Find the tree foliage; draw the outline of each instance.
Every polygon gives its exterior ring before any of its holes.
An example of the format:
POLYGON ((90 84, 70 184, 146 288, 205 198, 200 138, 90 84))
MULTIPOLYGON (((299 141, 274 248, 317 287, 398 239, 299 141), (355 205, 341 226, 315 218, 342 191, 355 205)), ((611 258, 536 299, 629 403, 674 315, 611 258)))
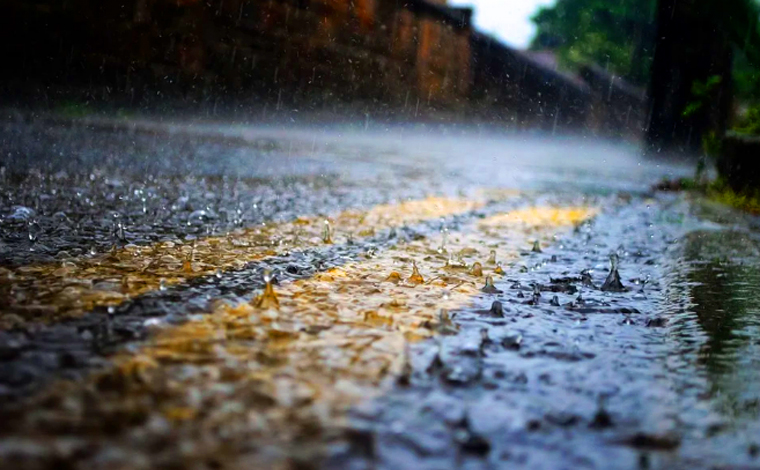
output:
POLYGON ((541 8, 532 19, 537 27, 537 34, 530 47, 534 49, 551 49, 556 51, 562 64, 569 67, 591 62, 598 64, 634 83, 645 85, 648 79, 653 55, 657 0, 558 0, 554 6, 541 8))
MULTIPOLYGON (((656 23, 657 0, 558 0, 554 6, 541 8, 532 19, 537 27, 537 34, 530 47, 534 49, 551 49, 556 51, 562 64, 570 68, 585 63, 596 63, 633 83, 644 86, 648 83, 654 50, 656 23)), ((760 99, 760 31, 758 27, 758 0, 701 0, 693 3, 699 4, 699 13, 715 27, 725 31, 735 50, 734 80, 737 95, 745 99, 760 99)))

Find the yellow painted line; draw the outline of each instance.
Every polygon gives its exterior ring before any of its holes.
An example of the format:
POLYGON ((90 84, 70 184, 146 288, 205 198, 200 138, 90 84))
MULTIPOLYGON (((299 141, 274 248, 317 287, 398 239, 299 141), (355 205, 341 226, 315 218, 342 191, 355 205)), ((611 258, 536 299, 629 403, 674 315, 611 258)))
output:
POLYGON ((533 208, 499 215, 470 224, 459 233, 443 235, 399 244, 369 258, 276 288, 277 302, 265 293, 250 302, 234 305, 219 303, 210 314, 177 327, 157 327, 151 339, 137 352, 124 352, 113 358, 114 367, 91 378, 86 384, 64 383, 25 405, 34 412, 19 414, 26 420, 20 428, 34 442, 80 437, 90 445, 122 446, 127 453, 150 459, 153 427, 166 430, 175 448, 169 451, 173 463, 181 467, 212 458, 234 467, 245 465, 266 469, 275 464, 261 449, 268 444, 281 449, 303 449, 299 443, 324 440, 339 429, 348 407, 382 392, 404 368, 404 350, 407 342, 455 328, 445 311, 466 306, 498 267, 493 261, 508 263, 537 241, 547 246, 555 235, 594 215, 593 208, 533 208), (109 436, 105 431, 116 424, 119 431, 109 436))
POLYGON ((0 294, 6 298, 0 301, 0 329, 13 327, 30 320, 52 321, 80 316, 98 306, 115 306, 129 299, 160 288, 177 284, 196 277, 242 268, 249 262, 289 251, 300 250, 324 244, 325 220, 329 220, 330 238, 342 242, 347 236, 364 237, 372 235, 376 230, 466 212, 482 206, 484 202, 459 199, 431 197, 424 199, 376 206, 367 211, 349 210, 327 219, 323 217, 300 218, 292 222, 262 225, 254 228, 236 230, 226 235, 203 238, 192 241, 164 242, 146 246, 129 245, 104 255, 74 259, 59 263, 25 266, 13 269, 0 268, 0 294))

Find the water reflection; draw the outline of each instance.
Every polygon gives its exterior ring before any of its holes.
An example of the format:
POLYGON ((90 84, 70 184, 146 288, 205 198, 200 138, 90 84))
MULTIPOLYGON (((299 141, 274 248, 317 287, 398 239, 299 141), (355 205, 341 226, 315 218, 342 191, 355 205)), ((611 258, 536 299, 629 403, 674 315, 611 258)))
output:
POLYGON ((703 370, 709 383, 709 395, 715 399, 721 413, 736 418, 740 417, 754 419, 760 417, 760 298, 757 294, 760 286, 760 253, 758 241, 747 233, 732 231, 701 231, 690 234, 685 240, 683 284, 688 301, 687 310, 676 326, 676 333, 688 354, 695 354, 698 367, 703 370), (698 337, 702 337, 698 348, 694 350, 689 349, 698 337))

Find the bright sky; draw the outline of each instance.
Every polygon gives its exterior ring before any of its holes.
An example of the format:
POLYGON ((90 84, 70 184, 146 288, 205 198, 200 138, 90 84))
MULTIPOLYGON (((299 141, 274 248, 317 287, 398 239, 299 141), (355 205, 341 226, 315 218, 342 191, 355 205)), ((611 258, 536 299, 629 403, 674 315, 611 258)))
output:
POLYGON ((475 26, 481 31, 492 35, 501 39, 509 45, 518 48, 526 48, 535 33, 535 29, 530 17, 542 6, 555 4, 556 0, 448 0, 452 6, 471 6, 475 8, 474 18, 475 26))

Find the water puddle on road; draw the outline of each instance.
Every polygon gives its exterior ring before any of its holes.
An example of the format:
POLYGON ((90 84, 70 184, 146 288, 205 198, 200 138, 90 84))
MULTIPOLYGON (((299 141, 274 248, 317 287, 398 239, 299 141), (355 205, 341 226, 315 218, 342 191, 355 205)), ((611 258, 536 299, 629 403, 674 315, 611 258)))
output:
POLYGON ((695 404, 692 408, 684 410, 684 420, 696 435, 714 441, 713 446, 693 445, 687 450, 695 455, 715 458, 716 449, 739 456, 745 456, 748 463, 760 464, 751 457, 760 455, 760 443, 757 439, 760 434, 760 294, 760 241, 755 233, 727 229, 723 230, 701 230, 690 233, 683 241, 681 260, 674 268, 673 280, 670 286, 672 334, 677 344, 678 364, 689 366, 675 373, 683 375, 685 402, 695 404))

